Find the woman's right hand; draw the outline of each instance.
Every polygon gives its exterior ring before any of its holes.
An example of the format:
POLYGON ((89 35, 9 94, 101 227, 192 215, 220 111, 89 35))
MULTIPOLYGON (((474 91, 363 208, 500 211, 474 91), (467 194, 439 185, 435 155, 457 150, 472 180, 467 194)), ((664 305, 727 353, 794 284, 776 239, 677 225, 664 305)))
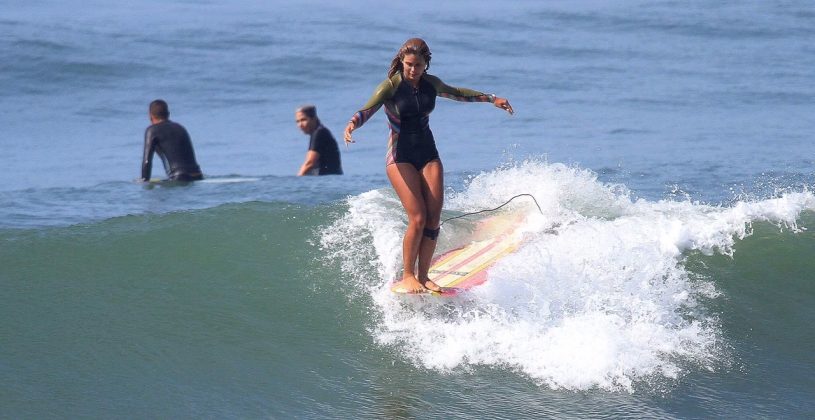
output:
POLYGON ((355 128, 354 124, 351 122, 349 122, 345 129, 344 134, 344 140, 346 144, 351 143, 355 143, 353 142, 351 133, 355 128))

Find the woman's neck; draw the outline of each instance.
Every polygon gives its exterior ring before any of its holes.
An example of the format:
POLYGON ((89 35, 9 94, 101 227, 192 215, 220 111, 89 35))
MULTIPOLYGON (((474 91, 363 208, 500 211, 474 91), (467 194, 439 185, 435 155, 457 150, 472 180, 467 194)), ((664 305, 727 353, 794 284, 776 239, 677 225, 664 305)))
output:
POLYGON ((406 82, 410 84, 412 87, 417 88, 418 88, 421 80, 421 76, 414 81, 415 80, 411 80, 406 77, 405 76, 403 72, 402 77, 402 79, 406 82))

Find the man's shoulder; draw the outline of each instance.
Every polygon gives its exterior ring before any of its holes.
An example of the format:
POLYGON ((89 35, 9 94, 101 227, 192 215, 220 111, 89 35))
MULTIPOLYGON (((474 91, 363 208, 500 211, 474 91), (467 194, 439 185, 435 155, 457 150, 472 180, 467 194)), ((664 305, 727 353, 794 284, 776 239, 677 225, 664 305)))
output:
POLYGON ((182 130, 186 131, 185 127, 181 124, 175 121, 169 120, 167 120, 163 122, 168 127, 172 127, 173 129, 182 130))
POLYGON ((152 128, 169 127, 178 127, 183 128, 185 127, 181 124, 175 121, 171 120, 163 120, 165 121, 160 121, 156 123, 149 126, 148 129, 152 128))
POLYGON ((332 134, 328 128, 321 124, 315 131, 313 137, 317 139, 329 139, 334 140, 333 134, 332 134))
POLYGON ((179 123, 169 120, 165 120, 152 125, 146 129, 150 132, 161 133, 165 136, 173 137, 182 136, 188 136, 188 133, 185 127, 179 123))
POLYGON ((145 142, 149 142, 157 144, 166 144, 164 145, 183 143, 191 143, 191 137, 185 128, 180 124, 166 119, 165 121, 159 122, 148 127, 145 132, 145 142))
POLYGON ((160 132, 162 131, 161 124, 162 123, 155 123, 157 124, 152 124, 148 126, 145 130, 145 138, 153 138, 158 137, 160 132))

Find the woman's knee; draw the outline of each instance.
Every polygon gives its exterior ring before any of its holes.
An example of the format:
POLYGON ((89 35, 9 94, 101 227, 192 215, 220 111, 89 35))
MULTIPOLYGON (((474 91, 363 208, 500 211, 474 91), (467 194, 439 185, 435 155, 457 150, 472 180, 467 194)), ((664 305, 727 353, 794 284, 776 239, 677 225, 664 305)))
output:
POLYGON ((422 213, 408 213, 408 228, 418 230, 422 230, 425 228, 427 221, 426 215, 422 213))

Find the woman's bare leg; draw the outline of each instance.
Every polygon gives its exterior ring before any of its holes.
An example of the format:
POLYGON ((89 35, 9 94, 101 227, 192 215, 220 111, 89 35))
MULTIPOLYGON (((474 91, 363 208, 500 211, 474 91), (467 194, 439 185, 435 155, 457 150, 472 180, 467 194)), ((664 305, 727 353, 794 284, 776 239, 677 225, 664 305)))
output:
MULTIPOLYGON (((439 228, 444 193, 443 186, 443 166, 440 160, 435 160, 428 163, 422 168, 421 179, 422 195, 424 199, 426 211, 425 228, 435 230, 439 228)), ((419 248, 418 261, 418 280, 428 289, 436 291, 441 288, 429 279, 429 270, 437 242, 436 240, 423 235, 421 241, 419 248)))
POLYGON ((386 166, 386 173, 408 216, 408 224, 403 241, 403 262, 404 270, 401 285, 410 292, 421 292, 425 289, 416 277, 415 268, 424 229, 427 211, 422 191, 422 177, 412 164, 404 163, 395 163, 386 166))

